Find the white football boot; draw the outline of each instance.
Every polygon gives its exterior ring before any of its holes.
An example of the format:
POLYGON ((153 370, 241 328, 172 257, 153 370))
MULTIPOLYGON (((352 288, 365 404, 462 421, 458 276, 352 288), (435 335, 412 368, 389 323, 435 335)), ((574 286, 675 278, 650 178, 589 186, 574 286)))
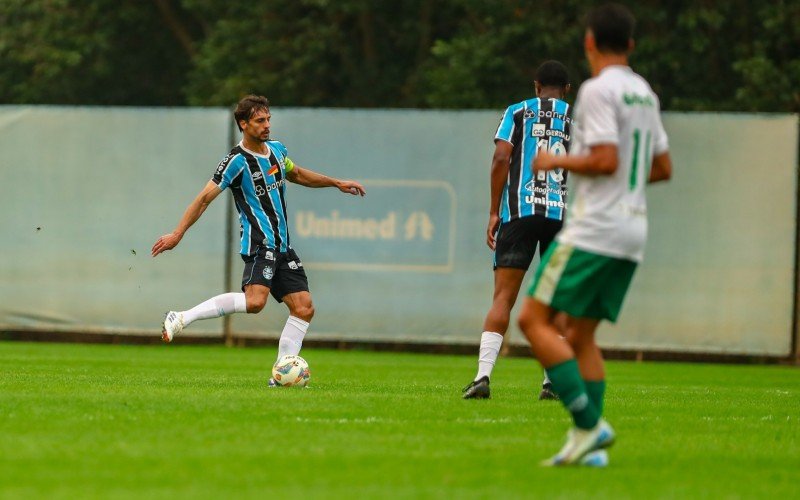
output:
POLYGON ((608 452, 604 449, 599 449, 591 452, 587 454, 580 460, 579 464, 583 466, 600 468, 609 466, 609 461, 608 452))
POLYGON ((615 437, 615 433, 609 424, 605 420, 601 419, 594 428, 587 430, 576 428, 570 429, 567 437, 567 441, 559 453, 542 463, 543 466, 557 466, 579 464, 584 457, 594 451, 607 448, 614 444, 615 437))
POLYGON ((169 311, 166 315, 162 327, 162 340, 167 343, 171 342, 174 336, 182 331, 184 324, 183 315, 181 312, 169 311))

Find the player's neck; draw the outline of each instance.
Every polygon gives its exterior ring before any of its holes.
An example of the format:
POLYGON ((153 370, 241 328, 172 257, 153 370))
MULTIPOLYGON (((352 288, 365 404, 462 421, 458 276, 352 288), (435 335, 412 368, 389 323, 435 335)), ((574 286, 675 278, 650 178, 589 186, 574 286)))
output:
POLYGON ((542 90, 537 97, 544 99, 552 99, 550 98, 559 99, 563 99, 562 93, 558 90, 542 89, 542 90))
POLYGON ((610 66, 620 65, 623 66, 629 66, 628 58, 627 54, 599 53, 591 63, 592 75, 594 77, 598 76, 602 71, 604 69, 610 66))
POLYGON ((242 144, 244 148, 250 151, 261 154, 267 154, 267 147, 265 143, 261 141, 254 140, 246 135, 244 135, 242 140, 242 144))

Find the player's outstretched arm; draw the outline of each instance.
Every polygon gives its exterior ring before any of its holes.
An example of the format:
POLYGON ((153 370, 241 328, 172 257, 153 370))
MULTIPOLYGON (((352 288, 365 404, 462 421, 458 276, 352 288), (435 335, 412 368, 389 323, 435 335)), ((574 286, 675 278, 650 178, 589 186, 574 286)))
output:
POLYGON ((671 158, 668 152, 663 153, 653 157, 650 174, 648 179, 648 183, 652 183, 662 181, 666 181, 671 178, 672 166, 671 158))
POLYGON ((212 201, 222 192, 215 182, 209 181, 203 189, 189 205, 185 211, 178 225, 174 231, 159 237, 153 246, 150 254, 154 257, 163 252, 171 249, 177 246, 185 233, 200 217, 212 201))
POLYGON ((301 185, 312 188, 329 187, 337 187, 341 192, 349 194, 364 196, 366 192, 364 188, 360 183, 350 180, 341 180, 329 177, 299 166, 295 163, 293 169, 287 173, 287 179, 292 182, 301 185))

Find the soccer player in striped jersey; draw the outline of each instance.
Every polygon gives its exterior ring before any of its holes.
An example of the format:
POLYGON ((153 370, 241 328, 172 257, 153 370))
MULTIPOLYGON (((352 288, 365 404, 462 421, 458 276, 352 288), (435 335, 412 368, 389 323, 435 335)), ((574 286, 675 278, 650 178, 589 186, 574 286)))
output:
MULTIPOLYGON (((570 105, 563 99, 570 89, 566 67, 556 61, 547 61, 537 69, 535 77, 536 97, 509 106, 503 115, 495 136, 495 150, 492 162, 490 181, 490 214, 486 237, 487 244, 494 252, 494 292, 492 305, 485 318, 479 349, 478 371, 473 381, 463 389, 463 399, 484 399, 490 397, 490 377, 509 324, 510 312, 516 300, 522 281, 538 247, 541 258, 560 228, 567 208, 566 172, 559 170, 535 174, 530 166, 539 151, 549 151, 555 154, 566 154, 570 141, 571 119, 569 115, 570 105)), ((554 398, 549 389, 549 382, 546 377, 540 399, 554 398)))
POLYGON ((571 210, 564 227, 539 265, 519 319, 520 326, 526 335, 537 358, 549 375, 554 389, 571 415, 574 425, 563 448, 542 465, 555 466, 572 464, 603 465, 608 463, 606 448, 613 444, 615 432, 602 417, 605 388, 604 364, 602 354, 595 341, 595 331, 601 320, 616 321, 637 265, 642 261, 647 235, 646 184, 670 179, 672 168, 667 137, 660 118, 658 98, 644 78, 633 72, 628 63, 628 56, 633 47, 634 17, 626 7, 616 4, 607 4, 592 10, 588 16, 583 46, 593 75, 581 87, 576 100, 573 147, 569 155, 559 156, 542 153, 534 160, 534 170, 541 173, 563 168, 572 174, 571 210), (566 329, 561 332, 553 320, 557 312, 566 313, 566 329), (566 332, 567 343, 558 336, 566 332))
POLYGON ((278 301, 287 304, 290 315, 280 336, 278 358, 288 354, 297 355, 314 313, 314 308, 302 262, 291 245, 288 226, 284 184, 286 180, 312 188, 335 187, 344 193, 364 196, 366 190, 356 181, 335 179, 312 171, 293 162, 281 142, 270 140, 271 115, 269 102, 264 96, 248 95, 239 102, 234 113, 235 122, 242 133, 242 139, 219 164, 212 178, 185 211, 175 230, 158 238, 152 249, 153 257, 178 245, 186 231, 197 221, 211 202, 226 188, 231 189, 241 224, 240 252, 245 264, 242 282, 243 293, 227 293, 215 296, 188 310, 168 312, 162 327, 162 340, 170 343, 174 336, 195 321, 236 313, 258 313, 263 309, 270 294, 278 301))

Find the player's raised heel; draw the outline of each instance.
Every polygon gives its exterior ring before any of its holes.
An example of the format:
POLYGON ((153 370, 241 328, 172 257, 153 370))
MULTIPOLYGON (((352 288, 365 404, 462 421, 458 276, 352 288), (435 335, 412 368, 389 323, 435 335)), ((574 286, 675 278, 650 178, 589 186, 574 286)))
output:
POLYGON ((183 314, 179 312, 169 311, 166 315, 162 327, 162 341, 169 343, 171 342, 175 335, 181 332, 184 327, 183 314))

